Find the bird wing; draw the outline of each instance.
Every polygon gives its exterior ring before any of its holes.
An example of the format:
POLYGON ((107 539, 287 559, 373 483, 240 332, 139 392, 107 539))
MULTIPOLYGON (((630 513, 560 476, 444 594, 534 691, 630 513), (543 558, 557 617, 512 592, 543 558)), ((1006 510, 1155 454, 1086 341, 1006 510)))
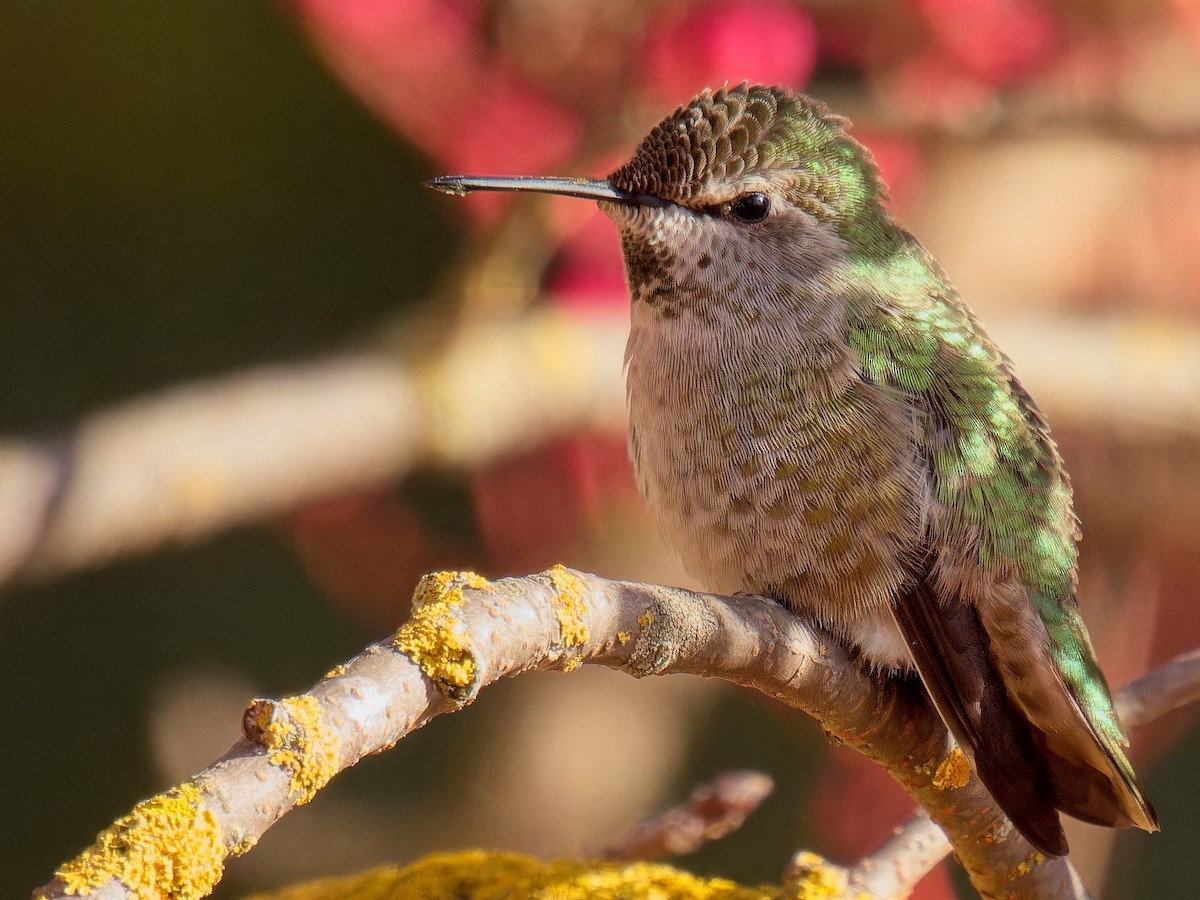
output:
POLYGON ((848 335, 869 380, 904 394, 912 410, 927 476, 927 556, 912 572, 912 586, 898 601, 894 617, 913 650, 916 667, 944 721, 976 762, 977 771, 1014 823, 1037 845, 1051 853, 1066 844, 1050 821, 1054 807, 1087 821, 1155 830, 1158 822, 1121 748, 1127 745, 1074 598, 1078 530, 1068 478, 1041 412, 940 269, 914 239, 881 272, 848 335))

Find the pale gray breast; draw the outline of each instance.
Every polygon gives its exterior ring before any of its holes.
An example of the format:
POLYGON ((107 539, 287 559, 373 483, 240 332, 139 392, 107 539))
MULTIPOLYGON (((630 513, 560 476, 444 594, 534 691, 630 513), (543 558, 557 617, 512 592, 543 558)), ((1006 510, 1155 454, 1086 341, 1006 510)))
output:
POLYGON ((631 454, 641 488, 663 534, 689 570, 709 589, 720 592, 759 591, 771 593, 799 608, 811 608, 831 627, 848 626, 890 602, 905 578, 904 567, 919 539, 924 478, 917 465, 910 412, 860 379, 845 342, 792 335, 788 341, 755 339, 743 328, 710 327, 685 316, 663 321, 636 303, 627 359, 631 454))

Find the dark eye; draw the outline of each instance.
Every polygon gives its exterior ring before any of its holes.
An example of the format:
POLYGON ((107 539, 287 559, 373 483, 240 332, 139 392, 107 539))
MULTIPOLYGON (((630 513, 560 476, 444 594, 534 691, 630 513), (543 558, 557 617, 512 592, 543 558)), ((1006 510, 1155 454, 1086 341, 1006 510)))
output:
POLYGON ((770 200, 765 194, 758 192, 753 192, 742 195, 732 202, 730 209, 731 214, 741 222, 749 224, 760 222, 764 220, 770 211, 770 200))

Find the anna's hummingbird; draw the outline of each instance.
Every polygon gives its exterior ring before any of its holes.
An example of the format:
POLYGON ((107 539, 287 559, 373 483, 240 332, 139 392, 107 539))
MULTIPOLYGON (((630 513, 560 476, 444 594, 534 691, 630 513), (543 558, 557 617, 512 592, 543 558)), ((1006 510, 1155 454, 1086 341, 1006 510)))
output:
POLYGON ((633 306, 626 361, 632 461, 646 502, 687 568, 711 591, 766 593, 848 641, 883 678, 918 673, 936 708, 1000 806, 1031 843, 1050 855, 1068 852, 1057 811, 1097 824, 1157 830, 1158 822, 1122 749, 1127 745, 1075 599, 1078 528, 1068 476, 1041 412, 937 262, 891 215, 872 155, 822 103, 784 88, 744 85, 704 92, 653 128, 630 161, 604 181, 444 176, 429 183, 451 194, 483 189, 535 191, 595 199, 619 231, 633 306))

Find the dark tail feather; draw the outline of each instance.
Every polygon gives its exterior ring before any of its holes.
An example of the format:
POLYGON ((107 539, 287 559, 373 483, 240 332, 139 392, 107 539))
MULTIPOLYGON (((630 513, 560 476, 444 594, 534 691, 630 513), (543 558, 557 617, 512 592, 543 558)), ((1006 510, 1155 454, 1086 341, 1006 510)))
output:
POLYGON ((981 717, 987 724, 986 734, 974 752, 976 770, 981 780, 1015 826, 1037 850, 1050 856, 1061 856, 1070 852, 1058 813, 1060 806, 1054 787, 1054 780, 1044 758, 1038 750, 1029 724, 1023 713, 1011 703, 997 673, 991 672, 986 680, 988 685, 981 708, 981 717))
POLYGON ((1056 753, 1050 746, 1041 732, 1033 729, 1034 741, 1041 746, 1043 755, 1052 774, 1055 787, 1055 800, 1060 809, 1075 818, 1105 827, 1132 827, 1134 823, 1116 801, 1106 781, 1101 781, 1100 773, 1089 766, 1056 753))
POLYGON ((1128 785, 1123 790, 1134 794, 1137 802, 1124 800, 1120 792, 1105 774, 1086 764, 1063 755, 1054 748, 1044 733, 1033 726, 1030 730, 1035 745, 1046 762, 1053 781, 1056 805, 1062 811, 1079 820, 1102 826, 1124 828, 1135 827, 1158 830, 1157 814, 1130 771, 1128 785), (1132 802, 1134 813, 1130 812, 1132 802))
POLYGON ((973 608, 963 603, 941 604, 923 579, 901 599, 893 613, 913 655, 916 668, 942 719, 961 746, 972 758, 977 774, 1014 825, 1039 851, 1051 856, 1065 855, 1069 849, 1060 823, 1051 773, 1033 738, 1028 720, 1012 703, 988 653, 988 638, 973 608))

